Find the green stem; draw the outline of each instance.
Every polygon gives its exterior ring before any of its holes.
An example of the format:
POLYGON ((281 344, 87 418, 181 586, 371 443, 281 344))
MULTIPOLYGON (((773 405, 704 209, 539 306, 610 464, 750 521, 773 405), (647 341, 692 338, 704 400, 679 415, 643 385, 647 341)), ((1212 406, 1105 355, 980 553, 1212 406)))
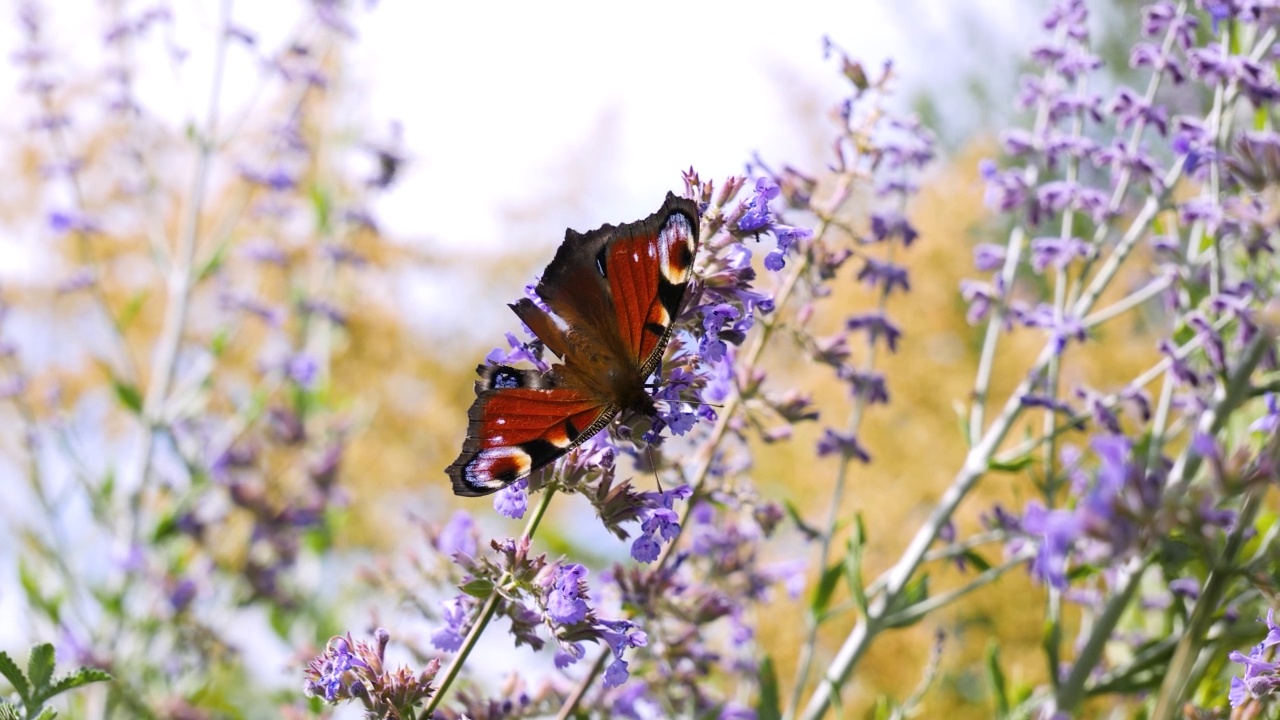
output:
MULTIPOLYGON (((495 614, 502 598, 501 583, 495 584, 458 651, 445 671, 443 679, 438 683, 435 691, 418 717, 422 720, 429 720, 453 683, 459 675, 466 661, 488 624, 495 614)), ((538 503, 528 521, 522 536, 522 544, 531 540, 546 512, 555 491, 553 487, 549 485, 542 490, 538 503)))

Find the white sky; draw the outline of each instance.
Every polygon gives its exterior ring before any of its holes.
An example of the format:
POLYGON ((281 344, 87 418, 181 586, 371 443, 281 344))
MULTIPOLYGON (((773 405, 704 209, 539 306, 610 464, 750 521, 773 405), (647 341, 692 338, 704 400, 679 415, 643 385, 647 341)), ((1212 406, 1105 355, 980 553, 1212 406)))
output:
MULTIPOLYGON (((567 226, 582 230, 644 217, 680 182, 679 172, 692 165, 707 179, 738 173, 754 151, 767 160, 820 169, 832 132, 821 118, 846 92, 836 64, 821 57, 824 34, 872 69, 891 56, 901 77, 902 103, 926 92, 948 112, 948 131, 961 135, 977 121, 966 87, 975 76, 993 85, 995 97, 1006 97, 1013 83, 1009 62, 1033 34, 1026 31, 1044 3, 1021 0, 918 0, 768 3, 715 1, 631 3, 429 2, 382 0, 368 13, 365 0, 354 0, 359 40, 350 47, 348 123, 385 138, 392 120, 402 123, 410 165, 373 209, 387 235, 435 253, 482 253, 495 257, 553 249, 567 226)), ((175 42, 191 51, 177 72, 154 33, 136 55, 138 96, 149 111, 175 124, 204 115, 220 0, 173 0, 175 42)), ((441 338, 489 324, 521 287, 476 288, 475 278, 444 271, 407 279, 396 292, 415 318, 434 317, 420 329, 441 338), (490 291, 495 312, 482 311, 468 323, 430 311, 463 298, 479 301, 478 290, 490 291)), ((94 78, 102 62, 103 3, 77 0, 49 4, 49 34, 56 53, 72 58, 64 74, 94 78)), ((299 2, 232 2, 236 24, 254 30, 260 48, 277 48, 301 14, 299 2)), ((231 49, 221 105, 232 116, 257 90, 261 71, 243 48, 231 49)), ((0 232, 0 277, 16 272, 50 273, 14 239, 0 232)), ((0 26, 0 48, 14 48, 13 18, 19 0, 0 0, 10 11, 0 26)), ((0 66, 0 100, 11 98, 17 79, 8 63, 0 66)), ((0 137, 24 129, 28 115, 18 112, 0 120, 0 137)), ((89 125, 96 110, 87 108, 75 120, 89 125)), ((154 3, 125 3, 134 14, 154 3)))

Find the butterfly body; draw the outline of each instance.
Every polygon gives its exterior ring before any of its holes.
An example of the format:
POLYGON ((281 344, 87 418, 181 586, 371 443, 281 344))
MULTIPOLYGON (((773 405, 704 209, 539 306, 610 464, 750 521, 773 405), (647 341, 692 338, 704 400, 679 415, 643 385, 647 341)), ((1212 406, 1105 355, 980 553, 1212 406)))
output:
POLYGON ((570 230, 535 289, 541 304, 525 297, 509 307, 560 361, 545 372, 502 366, 479 366, 475 400, 469 412, 468 434, 458 459, 447 469, 457 495, 474 496, 492 493, 550 463, 604 428, 623 410, 653 416, 657 409, 644 383, 659 365, 690 276, 698 242, 698 217, 695 203, 669 193, 662 207, 648 218, 619 226, 607 225, 585 234, 570 230))

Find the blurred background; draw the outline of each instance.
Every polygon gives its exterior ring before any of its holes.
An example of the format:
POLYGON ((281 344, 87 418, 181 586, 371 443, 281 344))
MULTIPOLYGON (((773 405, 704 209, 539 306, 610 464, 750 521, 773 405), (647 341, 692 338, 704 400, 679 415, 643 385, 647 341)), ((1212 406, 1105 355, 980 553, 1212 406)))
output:
MULTIPOLYGON (((443 471, 461 443, 474 366, 518 324, 507 308, 548 261, 568 226, 582 231, 647 216, 690 166, 715 181, 743 171, 753 157, 820 176, 829 163, 833 108, 848 91, 836 60, 823 53, 828 40, 873 69, 892 59, 900 108, 916 112, 938 137, 942 154, 909 211, 922 235, 908 258, 914 292, 889 307, 907 335, 887 368, 893 403, 868 417, 862 441, 877 460, 853 481, 848 512, 869 509, 869 574, 891 563, 963 456, 956 406, 968 400, 979 336, 967 325, 957 286, 971 272, 974 238, 999 234, 983 207, 976 162, 993 154, 1000 129, 1018 118, 1012 103, 1022 60, 1037 37, 1045 3, 1010 0, 775 4, 657 2, 629 8, 597 3, 357 3, 337 31, 356 40, 315 59, 327 76, 318 114, 326 134, 342 141, 299 174, 330 172, 373 186, 348 247, 365 265, 347 276, 314 278, 343 309, 342 332, 321 370, 341 419, 324 436, 347 438, 339 484, 343 510, 322 560, 300 561, 296 571, 330 601, 321 627, 362 625, 372 613, 394 614, 394 599, 371 600, 356 576, 421 544, 409 517, 443 520, 458 506, 475 511, 487 532, 514 534, 519 526, 490 512, 487 502, 454 499, 443 471)), ((210 232, 237 200, 237 179, 256 172, 262 138, 280 130, 257 120, 289 106, 289 95, 263 78, 312 19, 295 3, 228 3, 240 41, 229 45, 217 105, 209 100, 223 3, 160 3, 171 16, 129 50, 130 97, 153 131, 128 137, 105 103, 118 45, 109 35, 122 13, 145 13, 150 4, 69 2, 43 8, 42 40, 51 57, 67 142, 86 167, 77 185, 57 181, 57 147, 33 128, 43 109, 16 60, 0 71, 0 152, 11 178, 0 186, 0 290, 9 309, 0 337, 21 349, 25 394, 44 403, 31 412, 72 429, 88 468, 49 455, 51 486, 45 498, 26 486, 17 413, 5 415, 9 437, 0 471, 0 648, 18 648, 51 632, 18 585, 33 572, 19 558, 41 544, 75 549, 70 563, 107 582, 134 550, 124 542, 97 543, 92 502, 72 492, 79 482, 129 465, 140 441, 113 404, 127 394, 90 304, 70 291, 85 258, 50 225, 60 209, 83 205, 100 218, 99 249, 109 260, 108 301, 131 314, 124 342, 144 358, 164 326, 164 304, 144 290, 163 288, 145 223, 109 208, 126 188, 131 157, 155 151, 162 197, 179 197, 194 159, 171 150, 211 115, 223 131, 242 130, 210 167, 207 204, 210 232), (27 519, 41 507, 62 525, 32 529, 27 519)), ((1043 678, 1038 609, 1020 626, 1015 615, 1033 586, 1016 572, 995 592, 984 592, 942 615, 949 638, 932 707, 959 707, 983 718, 982 678, 973 672, 991 634, 999 632, 1014 681, 1043 678)), ((266 297, 287 297, 298 290, 263 268, 255 249, 273 245, 291 259, 308 255, 308 232, 239 209, 222 272, 266 297)), ((758 453, 760 493, 818 516, 832 465, 813 459, 816 428, 758 453)), ((935 627, 916 626, 876 646, 853 685, 860 708, 881 692, 903 694, 919 680, 935 627)), ((268 631, 272 619, 242 611, 218 620, 232 643, 255 648, 245 667, 280 688, 298 687, 295 650, 268 631)), ((604 560, 625 559, 627 545, 601 533, 583 505, 558 501, 539 539, 552 551, 604 560)), ((247 322, 217 352, 247 374, 286 361, 308 343, 247 322)), ((767 624, 760 639, 790 678, 801 627, 799 605, 781 596, 779 615, 797 622, 767 624)), ((1125 379, 1155 353, 1151 341, 1134 332, 1128 352, 1097 367, 1072 367, 1063 378, 1104 385, 1108 372, 1125 379)), ((780 346, 770 364, 816 398, 841 395, 797 362, 780 346)), ((1107 55, 1109 22, 1137 16, 1131 3, 1090 3, 1100 52, 1107 55)), ((823 323, 833 326, 868 299, 851 283, 822 305, 823 323)), ((6 0, 0 48, 22 48, 24 2, 6 0)), ((501 667, 539 663, 498 636, 487 653, 501 667)), ((247 562, 250 532, 213 552, 220 568, 247 562)), ((997 499, 1019 503, 1012 476, 993 478, 976 508, 997 499)), ((810 557, 812 550, 794 531, 774 548, 781 559, 810 557)), ((194 301, 197 312, 225 306, 236 288, 219 287, 217 298, 194 301)), ((182 225, 176 210, 163 218, 162 236, 182 225)), ((195 356, 179 360, 179 374, 199 364, 195 356)), ((835 633, 823 646, 833 652, 842 638, 835 633)))

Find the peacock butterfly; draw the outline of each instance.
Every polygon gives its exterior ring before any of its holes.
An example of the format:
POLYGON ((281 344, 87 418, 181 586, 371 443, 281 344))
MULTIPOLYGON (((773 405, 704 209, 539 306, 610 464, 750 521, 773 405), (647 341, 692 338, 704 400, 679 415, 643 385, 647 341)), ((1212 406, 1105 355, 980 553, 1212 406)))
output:
POLYGON ((545 307, 527 298, 510 305, 519 318, 560 361, 545 372, 499 365, 479 365, 476 398, 469 411, 468 433, 459 456, 447 469, 457 496, 480 496, 497 491, 547 465, 599 432, 623 409, 653 416, 657 411, 644 383, 659 364, 689 281, 699 241, 698 211, 694 201, 668 193, 660 209, 645 219, 615 227, 608 224, 582 235, 571 229, 535 288, 545 307))

